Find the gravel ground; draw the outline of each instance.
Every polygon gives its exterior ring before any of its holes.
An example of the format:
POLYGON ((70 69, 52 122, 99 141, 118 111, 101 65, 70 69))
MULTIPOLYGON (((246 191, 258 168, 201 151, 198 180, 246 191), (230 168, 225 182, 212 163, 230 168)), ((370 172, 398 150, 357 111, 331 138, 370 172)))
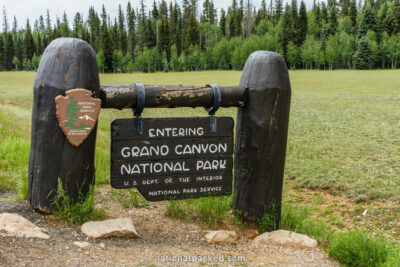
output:
POLYGON ((131 216, 141 238, 116 238, 96 239, 88 238, 80 232, 79 226, 72 226, 53 220, 48 216, 38 214, 31 209, 29 203, 25 201, 13 202, 0 202, 0 213, 8 212, 20 214, 38 226, 46 229, 51 239, 44 240, 29 238, 12 238, 0 234, 0 266, 183 266, 202 266, 206 265, 231 266, 339 266, 336 262, 328 258, 327 254, 321 249, 284 246, 273 244, 261 247, 252 247, 250 236, 254 234, 254 230, 248 229, 243 231, 236 229, 240 239, 236 244, 220 244, 208 245, 203 236, 208 232, 195 224, 185 223, 165 217, 165 203, 151 203, 145 208, 122 208, 118 202, 107 197, 107 190, 100 190, 101 197, 99 203, 106 211, 108 216, 112 218, 131 216), (236 261, 226 262, 214 261, 213 257, 222 255, 226 257, 244 256, 246 261, 236 261), (168 260, 173 260, 171 256, 191 257, 192 262, 164 262, 168 260), (86 241, 91 244, 87 247, 82 249, 74 245, 74 241, 86 241), (204 261, 200 263, 193 260, 195 256, 197 261, 199 256, 204 256, 204 261))

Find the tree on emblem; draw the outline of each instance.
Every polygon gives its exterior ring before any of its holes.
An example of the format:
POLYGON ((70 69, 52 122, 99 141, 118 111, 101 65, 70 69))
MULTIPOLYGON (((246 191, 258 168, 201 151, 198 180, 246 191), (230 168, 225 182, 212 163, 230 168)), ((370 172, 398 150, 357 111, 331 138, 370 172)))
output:
POLYGON ((78 119, 78 117, 76 113, 79 111, 77 107, 77 103, 74 98, 75 97, 71 96, 69 105, 67 107, 67 117, 69 118, 69 122, 64 126, 67 128, 74 129, 78 129, 78 127, 76 127, 73 125, 78 119))
POLYGON ((79 109, 77 107, 77 102, 72 95, 70 98, 70 102, 67 107, 67 116, 69 120, 65 127, 70 129, 77 130, 86 129, 84 130, 90 129, 90 126, 88 126, 84 124, 82 124, 79 126, 78 127, 74 126, 74 123, 78 121, 77 111, 78 113, 79 111, 79 109))

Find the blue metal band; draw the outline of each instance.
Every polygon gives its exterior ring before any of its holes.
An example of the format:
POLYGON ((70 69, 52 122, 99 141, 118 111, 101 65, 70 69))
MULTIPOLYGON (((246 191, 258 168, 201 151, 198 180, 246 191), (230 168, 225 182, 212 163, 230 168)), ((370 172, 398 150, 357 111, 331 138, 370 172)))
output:
POLYGON ((141 83, 136 83, 137 95, 137 102, 136 109, 134 108, 132 108, 132 110, 135 116, 140 116, 143 111, 145 103, 145 89, 143 84, 141 83))
POLYGON ((145 103, 145 89, 143 84, 141 83, 136 83, 137 95, 137 102, 136 109, 134 108, 131 109, 136 117, 134 120, 134 130, 136 135, 141 135, 143 130, 142 119, 140 116, 143 111, 145 103))
POLYGON ((221 102, 221 95, 220 90, 218 86, 219 85, 213 84, 209 84, 206 86, 210 86, 213 90, 214 94, 213 106, 210 108, 205 108, 209 115, 215 115, 216 112, 220 106, 221 102))

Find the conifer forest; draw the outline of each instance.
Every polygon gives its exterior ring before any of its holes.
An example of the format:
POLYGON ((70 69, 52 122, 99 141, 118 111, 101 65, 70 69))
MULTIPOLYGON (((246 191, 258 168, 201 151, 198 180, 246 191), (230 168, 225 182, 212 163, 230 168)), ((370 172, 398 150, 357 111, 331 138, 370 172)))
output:
POLYGON ((262 1, 255 5, 254 1, 233 0, 229 7, 216 10, 213 0, 156 1, 148 7, 142 0, 126 6, 119 5, 119 14, 109 14, 104 7, 100 11, 90 7, 86 17, 78 11, 73 18, 68 18, 66 14, 58 14, 54 22, 48 11, 33 21, 18 22, 15 18, 9 18, 5 6, 2 11, 2 30, 0 34, 0 70, 36 70, 45 47, 53 40, 60 37, 73 37, 85 40, 92 46, 96 54, 99 70, 104 73, 140 71, 144 72, 165 71, 220 70, 241 70, 249 54, 257 50, 275 51, 283 55, 290 69, 380 69, 398 68, 400 64, 400 0, 332 0, 315 2, 308 9, 305 3, 294 0, 287 4, 280 0, 262 1))

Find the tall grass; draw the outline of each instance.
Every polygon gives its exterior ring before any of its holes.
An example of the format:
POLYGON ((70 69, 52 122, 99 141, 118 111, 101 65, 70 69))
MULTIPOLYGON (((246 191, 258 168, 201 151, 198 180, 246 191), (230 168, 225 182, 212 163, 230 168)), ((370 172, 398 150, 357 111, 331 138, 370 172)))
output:
POLYGON ((10 191, 18 193, 18 198, 25 199, 27 194, 27 175, 29 156, 29 143, 26 139, 19 136, 15 134, 10 133, 1 139, 0 144, 0 191, 10 191))
POLYGON ((124 190, 119 190, 111 189, 111 197, 112 199, 116 199, 123 207, 128 208, 132 207, 141 208, 148 206, 149 203, 147 201, 138 191, 136 188, 132 188, 134 189, 124 190))
POLYGON ((336 259, 347 266, 362 266, 369 267, 382 266, 386 261, 389 251, 387 241, 382 238, 378 238, 372 239, 369 235, 362 231, 354 230, 335 234, 331 240, 331 244, 328 248, 329 256, 336 259))
POLYGON ((209 227, 216 227, 223 222, 228 219, 228 213, 231 209, 232 203, 232 196, 227 196, 217 197, 211 196, 197 199, 177 200, 170 200, 167 202, 166 211, 167 215, 174 218, 186 221, 195 221, 200 223, 209 227))
POLYGON ((57 218, 64 220, 70 223, 83 223, 87 221, 94 220, 102 217, 106 214, 103 209, 96 209, 94 201, 94 187, 90 184, 88 196, 85 196, 80 192, 77 200, 75 201, 69 197, 67 193, 63 187, 61 179, 58 179, 58 184, 56 194, 54 201, 57 208, 56 217, 57 218))

